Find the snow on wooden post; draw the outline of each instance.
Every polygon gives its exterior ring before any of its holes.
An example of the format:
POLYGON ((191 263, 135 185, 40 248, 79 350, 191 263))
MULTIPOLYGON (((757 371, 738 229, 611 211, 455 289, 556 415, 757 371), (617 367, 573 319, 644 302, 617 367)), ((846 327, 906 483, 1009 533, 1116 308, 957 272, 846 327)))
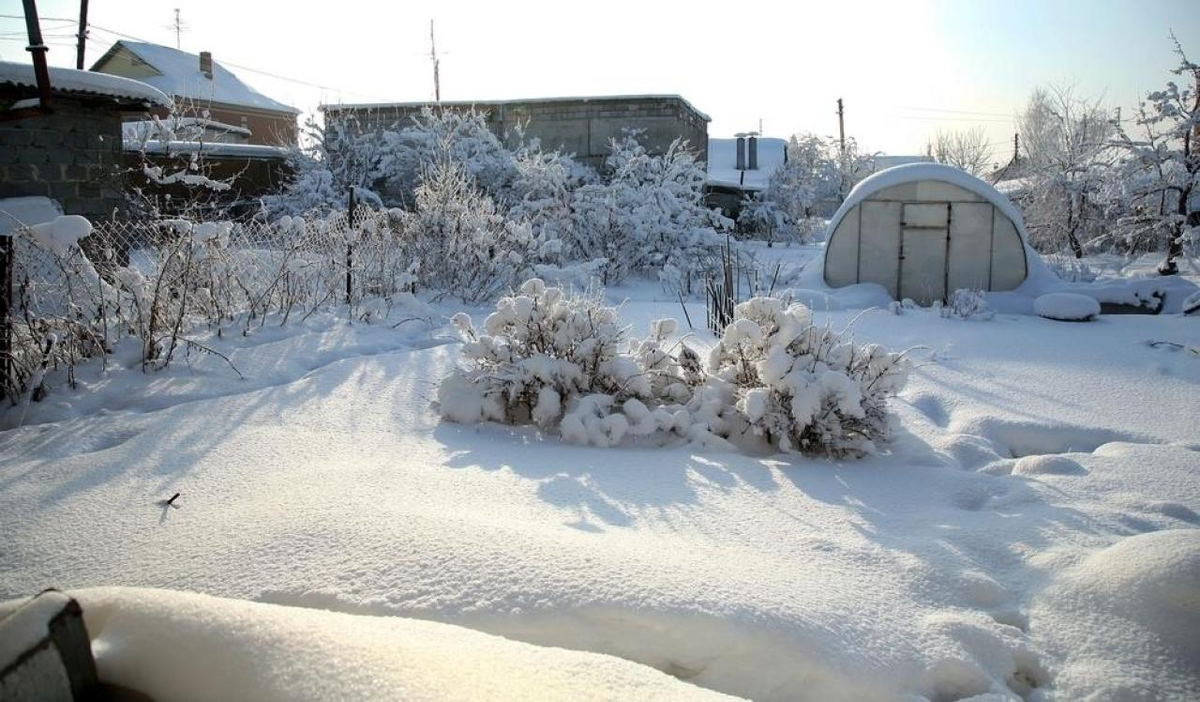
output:
MULTIPOLYGON (((347 305, 351 304, 352 288, 352 277, 353 251, 351 239, 348 235, 346 247, 346 269, 345 296, 347 305)), ((356 205, 356 195, 354 186, 350 186, 349 191, 347 217, 349 230, 353 231, 356 205)))

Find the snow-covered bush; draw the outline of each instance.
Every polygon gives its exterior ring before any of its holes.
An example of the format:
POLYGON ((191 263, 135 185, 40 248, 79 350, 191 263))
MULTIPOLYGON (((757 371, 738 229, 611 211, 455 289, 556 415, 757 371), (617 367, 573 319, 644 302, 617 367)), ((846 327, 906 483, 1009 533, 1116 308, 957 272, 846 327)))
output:
POLYGON ((994 318, 994 312, 989 308, 983 291, 963 288, 955 290, 949 297, 947 302, 940 310, 941 317, 968 320, 988 320, 994 318))
POLYGON ((731 227, 731 221, 705 205, 704 194, 706 172, 682 140, 675 140, 662 155, 652 155, 638 143, 636 133, 612 142, 600 184, 585 185, 577 190, 573 199, 574 233, 568 249, 584 260, 599 257, 607 259, 603 273, 605 283, 619 282, 632 273, 656 275, 669 287, 689 292, 704 274, 716 266, 719 248, 725 240, 717 232, 731 227))
POLYGON ((889 352, 877 345, 859 345, 828 328, 814 325, 809 309, 799 304, 786 305, 779 298, 757 297, 736 306, 732 323, 709 355, 709 371, 729 388, 741 418, 750 430, 780 450, 840 456, 873 453, 876 442, 888 436, 886 401, 906 380, 908 365, 901 354, 889 352))
POLYGON ((756 298, 737 306, 734 321, 710 354, 707 374, 698 355, 684 344, 667 345, 677 330, 675 320, 654 321, 649 337, 630 343, 618 322, 618 310, 603 305, 597 296, 571 296, 534 278, 523 284, 518 292, 501 299, 480 330, 462 313, 452 320, 466 340, 462 353, 468 364, 441 381, 437 403, 442 418, 461 423, 492 421, 508 424, 533 424, 559 433, 565 441, 612 447, 628 437, 683 438, 702 446, 725 448, 764 445, 780 450, 837 456, 869 454, 887 433, 886 399, 904 383, 907 365, 902 356, 873 345, 857 346, 833 330, 813 326, 808 308, 776 298, 756 298))
POLYGON ((438 393, 439 411, 444 418, 461 423, 492 421, 509 424, 535 424, 544 428, 560 428, 565 440, 602 445, 614 445, 631 430, 646 434, 674 426, 674 416, 649 410, 665 395, 685 399, 691 394, 681 369, 658 345, 671 330, 660 326, 654 336, 631 349, 624 329, 619 324, 619 309, 604 305, 598 295, 571 295, 556 287, 547 287, 540 279, 530 279, 514 294, 501 298, 480 329, 475 328, 466 314, 460 312, 452 321, 466 340, 462 354, 469 363, 442 381, 438 393))

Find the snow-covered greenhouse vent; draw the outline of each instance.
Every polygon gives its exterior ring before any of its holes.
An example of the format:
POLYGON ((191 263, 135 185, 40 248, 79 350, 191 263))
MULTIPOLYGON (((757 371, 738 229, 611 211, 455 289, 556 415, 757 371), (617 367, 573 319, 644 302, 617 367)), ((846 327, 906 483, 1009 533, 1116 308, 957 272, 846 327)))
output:
POLYGON ((896 299, 910 298, 923 305, 942 300, 957 290, 1009 291, 1019 287, 1029 274, 1030 256, 1023 221, 1017 208, 995 188, 961 170, 941 164, 919 163, 898 166, 877 173, 857 184, 829 222, 824 267, 824 281, 833 288, 858 283, 879 283, 896 299))

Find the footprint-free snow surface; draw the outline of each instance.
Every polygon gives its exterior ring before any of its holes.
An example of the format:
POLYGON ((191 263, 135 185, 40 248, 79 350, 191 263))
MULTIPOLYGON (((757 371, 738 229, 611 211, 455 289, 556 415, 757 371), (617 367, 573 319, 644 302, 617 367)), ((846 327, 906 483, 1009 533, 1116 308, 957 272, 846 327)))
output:
MULTIPOLYGON (((405 693, 388 685, 413 659, 367 652, 374 646, 406 646, 436 673, 458 664, 464 697, 504 697, 480 677, 539 668, 547 696, 572 697, 571 687, 545 669, 584 670, 588 654, 606 662, 580 680, 612 697, 701 697, 715 691, 756 699, 965 699, 1196 699, 1200 697, 1200 370, 1198 319, 1107 315, 1082 326, 1021 315, 969 322, 911 310, 868 312, 855 322, 857 338, 913 350, 918 367, 895 407, 894 440, 879 457, 841 462, 786 456, 747 456, 682 446, 599 449, 566 445, 531 428, 440 424, 429 402, 460 349, 443 325, 348 325, 329 318, 217 341, 247 380, 210 355, 150 375, 115 365, 80 370, 81 389, 72 392, 58 377, 47 400, 0 416, 0 599, 28 595, 50 586, 69 589, 116 585, 189 591, 286 607, 267 607, 132 590, 83 590, 81 598, 114 615, 97 634, 125 642, 138 627, 225 632, 251 655, 246 632, 265 631, 259 681, 282 697, 326 697, 326 687, 305 688, 292 677, 319 673, 318 659, 353 678, 360 660, 378 667, 379 697, 405 693), (298 667, 286 652, 305 650, 288 636, 324 638, 354 641, 353 656, 324 645, 298 667), (423 635, 415 618, 472 629, 423 635)), ((680 308, 636 291, 622 312, 636 330, 680 308)), ((151 687, 115 649, 99 648, 101 674, 151 687)), ((156 653, 201 681, 213 657, 174 658, 156 653)), ((850 309, 818 315, 840 328, 859 313, 850 309)), ((689 342, 704 347, 712 338, 699 332, 689 342)), ((431 685, 428 698, 456 697, 431 685)))

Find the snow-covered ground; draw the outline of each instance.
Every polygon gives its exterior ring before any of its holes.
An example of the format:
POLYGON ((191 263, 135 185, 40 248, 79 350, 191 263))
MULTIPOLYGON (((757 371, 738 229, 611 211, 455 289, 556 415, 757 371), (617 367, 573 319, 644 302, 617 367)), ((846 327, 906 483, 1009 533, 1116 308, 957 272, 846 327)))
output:
MULTIPOLYGON (((58 588, 116 585, 195 591, 225 598, 398 619, 352 617, 132 590, 81 590, 84 609, 93 608, 101 675, 157 690, 153 667, 131 672, 128 650, 143 632, 175 627, 213 655, 182 659, 165 652, 180 639, 152 638, 163 665, 188 670, 223 659, 213 631, 257 652, 273 675, 253 673, 263 696, 326 698, 331 688, 287 686, 332 657, 356 661, 345 689, 405 695, 389 685, 428 661, 429 681, 460 677, 467 696, 574 696, 572 690, 595 689, 600 697, 702 696, 708 689, 756 699, 930 699, 1200 699, 1200 429, 1200 318, 1107 315, 1081 325, 1002 313, 987 321, 947 319, 930 310, 818 311, 818 319, 895 349, 915 348, 916 370, 897 400, 893 441, 879 457, 846 462, 714 452, 688 447, 603 449, 568 445, 533 428, 441 424, 429 404, 461 348, 442 317, 458 310, 444 303, 428 324, 348 324, 329 316, 209 342, 226 353, 247 379, 238 381, 223 360, 206 354, 145 375, 129 355, 79 373, 82 390, 70 392, 59 375, 47 400, 0 414, 0 599, 58 588), (531 688, 486 687, 484 677, 517 682, 524 674, 531 688), (419 658, 382 656, 372 644, 401 647, 419 658), (615 656, 640 665, 540 648, 548 646, 615 656), (330 641, 310 651, 288 640, 291 635, 330 641), (428 628, 416 618, 476 629, 428 628), (269 640, 262 648, 246 643, 257 629, 269 640)), ((678 302, 646 284, 607 292, 637 332, 658 316, 682 317, 678 302)), ((820 247, 760 247, 798 270, 820 247)), ((688 303, 692 322, 703 324, 703 303, 688 303)), ((696 330, 688 343, 711 346, 711 334, 696 330)))

